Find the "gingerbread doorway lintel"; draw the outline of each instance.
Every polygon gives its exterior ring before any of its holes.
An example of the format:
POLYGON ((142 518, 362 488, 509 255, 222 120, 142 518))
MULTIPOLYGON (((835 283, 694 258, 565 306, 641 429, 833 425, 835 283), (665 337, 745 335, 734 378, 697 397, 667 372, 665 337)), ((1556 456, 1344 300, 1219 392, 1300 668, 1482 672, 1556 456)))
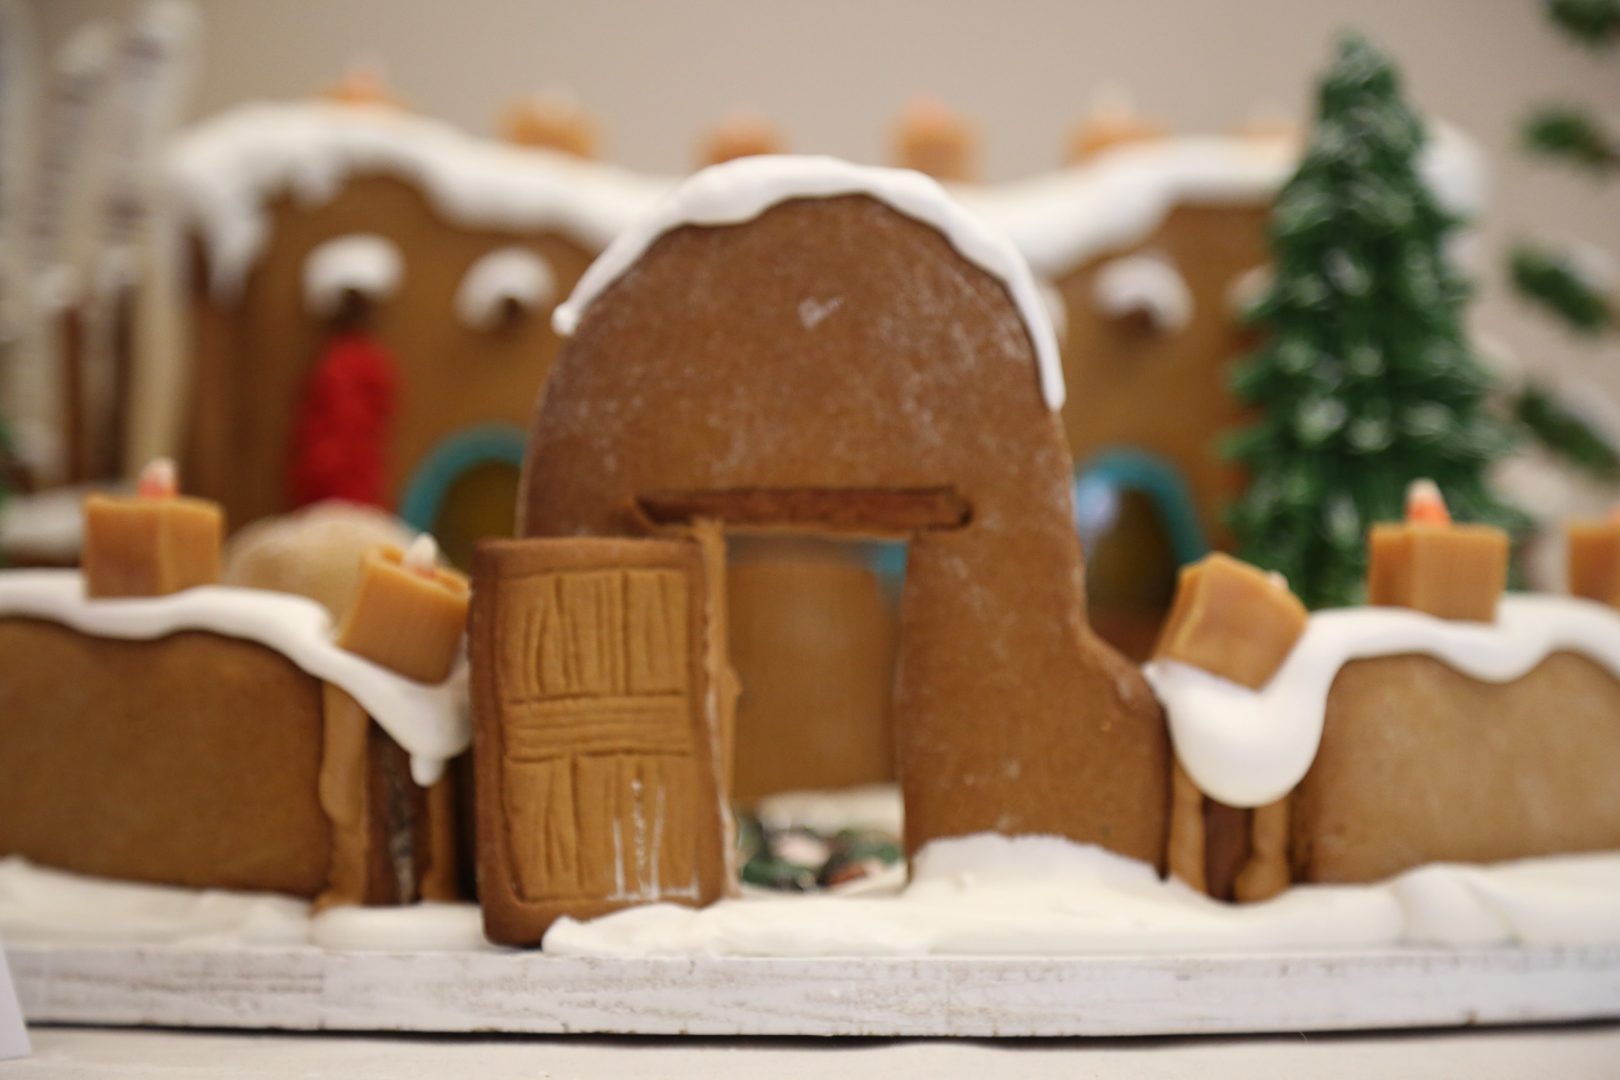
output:
POLYGON ((953 486, 906 488, 860 487, 768 487, 654 491, 637 496, 633 511, 649 525, 659 526, 685 523, 700 519, 715 520, 730 531, 793 531, 900 539, 920 530, 962 528, 972 520, 972 506, 953 486))

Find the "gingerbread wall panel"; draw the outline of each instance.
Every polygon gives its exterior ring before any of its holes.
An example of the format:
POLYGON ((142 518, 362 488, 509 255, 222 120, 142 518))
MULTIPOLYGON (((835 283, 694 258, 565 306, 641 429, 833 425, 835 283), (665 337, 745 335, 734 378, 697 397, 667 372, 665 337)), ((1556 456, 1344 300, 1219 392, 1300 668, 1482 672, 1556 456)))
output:
POLYGON ((13 618, 0 621, 0 648, 7 674, 0 682, 0 854, 19 854, 42 864, 89 874, 190 886, 270 890, 312 897, 326 884, 330 867, 331 825, 317 800, 323 741, 322 684, 267 648, 210 634, 187 632, 154 641, 126 641, 91 637, 53 624, 13 618))

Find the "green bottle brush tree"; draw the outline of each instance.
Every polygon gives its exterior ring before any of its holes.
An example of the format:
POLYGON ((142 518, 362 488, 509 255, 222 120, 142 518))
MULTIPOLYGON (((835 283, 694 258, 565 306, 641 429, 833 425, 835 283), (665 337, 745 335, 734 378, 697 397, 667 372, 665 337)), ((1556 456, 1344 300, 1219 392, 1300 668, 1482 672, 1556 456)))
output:
POLYGON ((1388 58, 1364 38, 1347 35, 1319 89, 1318 114, 1302 164, 1278 196, 1271 223, 1274 280, 1251 314, 1267 334, 1265 344, 1234 371, 1234 390, 1259 410, 1257 422, 1232 436, 1229 449, 1251 479, 1229 515, 1242 558, 1282 574, 1305 603, 1315 608, 1356 604, 1364 594, 1366 529, 1374 522, 1400 518, 1406 487, 1422 476, 1437 482, 1458 520, 1488 522, 1518 531, 1527 524, 1524 516, 1498 499, 1487 483, 1488 468, 1512 448, 1511 428, 1488 408, 1489 375, 1471 350, 1461 319, 1470 290, 1446 258, 1444 242, 1459 223, 1441 207, 1418 173, 1425 129, 1402 95, 1399 76, 1388 58))

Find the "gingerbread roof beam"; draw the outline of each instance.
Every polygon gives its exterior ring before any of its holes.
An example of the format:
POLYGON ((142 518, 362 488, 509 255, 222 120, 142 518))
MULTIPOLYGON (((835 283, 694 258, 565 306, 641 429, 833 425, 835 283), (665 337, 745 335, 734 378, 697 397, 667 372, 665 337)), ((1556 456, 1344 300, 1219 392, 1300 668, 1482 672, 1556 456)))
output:
POLYGON ((739 489, 724 491, 658 492, 638 496, 637 507, 652 524, 675 524, 714 519, 735 530, 756 527, 787 529, 812 527, 822 531, 871 536, 902 536, 924 529, 962 528, 971 518, 971 505, 951 487, 898 490, 846 488, 836 489, 739 489))

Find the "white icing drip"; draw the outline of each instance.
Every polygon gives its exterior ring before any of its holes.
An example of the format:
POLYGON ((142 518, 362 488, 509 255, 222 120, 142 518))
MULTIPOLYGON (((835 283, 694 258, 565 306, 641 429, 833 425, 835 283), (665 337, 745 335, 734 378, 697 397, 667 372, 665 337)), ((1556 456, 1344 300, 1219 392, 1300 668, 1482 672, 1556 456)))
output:
POLYGON ((1186 283, 1169 259, 1158 255, 1143 254, 1119 257, 1102 265, 1093 281, 1093 294, 1099 308, 1110 315, 1121 316, 1143 310, 1158 330, 1169 333, 1182 330, 1191 322, 1194 308, 1193 297, 1186 283))
POLYGON ((621 233, 586 272, 567 301, 555 310, 552 324, 559 335, 570 336, 592 301, 635 263, 661 235, 684 225, 728 225, 748 222, 774 206, 790 200, 859 194, 869 196, 941 232, 963 258, 1004 282, 1030 334, 1038 362, 1041 391, 1050 410, 1062 408, 1065 390, 1055 334, 1028 264, 1009 241, 952 198, 938 183, 922 174, 906 170, 860 166, 825 156, 767 155, 742 158, 706 168, 690 178, 621 233))
POLYGON ((1501 684, 1521 677, 1554 652, 1576 652, 1620 676, 1620 612, 1587 600, 1538 594, 1510 594, 1501 598, 1496 624, 1445 620, 1407 609, 1370 607, 1315 612, 1289 656, 1265 687, 1256 691, 1181 662, 1153 661, 1143 670, 1165 708, 1178 759, 1202 792, 1230 806, 1255 807, 1277 800, 1294 788, 1309 770, 1319 747, 1328 692, 1342 666, 1359 659, 1415 654, 1436 658, 1471 678, 1501 684))
POLYGON ((1490 866, 1432 865, 1382 883, 1351 886, 1296 886, 1270 902, 1237 906, 1210 899, 1175 880, 1163 881, 1149 865, 1057 838, 978 835, 928 844, 914 861, 912 883, 893 896, 747 896, 698 910, 663 904, 626 910, 585 923, 563 918, 544 937, 545 952, 581 956, 714 955, 752 956, 951 955, 1033 956, 1192 953, 1416 945, 1563 944, 1620 942, 1620 853, 1536 859, 1490 866))
POLYGON ((1260 264, 1250 268, 1233 279, 1226 293, 1228 312, 1233 318, 1241 320, 1246 317, 1251 308, 1261 300, 1272 284, 1272 272, 1269 264, 1260 264))
POLYGON ((605 247, 620 228, 673 183, 671 178, 648 176, 546 150, 504 144, 466 134, 453 126, 395 109, 312 101, 240 106, 193 128, 176 142, 169 163, 169 177, 184 217, 200 234, 207 248, 211 288, 222 300, 235 296, 270 236, 270 201, 285 192, 304 204, 327 202, 356 174, 394 175, 419 186, 444 218, 461 227, 562 232, 593 251, 605 247))
POLYGON ((457 316, 463 324, 475 330, 488 331, 498 327, 504 306, 510 302, 527 309, 548 305, 555 299, 556 283, 550 267, 540 255, 528 248, 514 245, 498 249, 483 256, 468 269, 457 290, 454 305, 457 316))
POLYGON ((375 302, 392 295, 404 274, 404 259, 397 246, 385 238, 370 234, 353 234, 328 240, 311 251, 304 262, 302 283, 306 309, 318 315, 329 315, 337 310, 346 292, 353 291, 375 302))
POLYGON ((1057 339, 1061 346, 1067 342, 1068 332, 1068 322, 1067 307, 1063 294, 1050 280, 1040 279, 1039 284, 1040 294, 1045 305, 1057 339))
POLYGON ((464 660, 444 683, 429 685, 415 682, 338 647, 332 640, 332 621, 323 606, 305 598, 260 590, 217 586, 192 588, 164 597, 99 600, 86 599, 79 571, 19 570, 0 574, 0 617, 45 619, 93 636, 148 641, 186 630, 201 630, 250 641, 272 649, 309 674, 344 689, 411 757, 411 771, 417 785, 428 786, 439 778, 447 760, 465 751, 470 739, 464 660))
MULTIPOLYGON (((1268 201, 1296 169, 1298 148, 1290 139, 1203 135, 1122 145, 1074 167, 992 187, 953 188, 956 195, 1011 238, 1039 274, 1059 279, 1090 259, 1132 247, 1146 239, 1178 205, 1260 204, 1268 201)), ((1484 205, 1484 171, 1480 153, 1470 140, 1448 125, 1435 124, 1420 167, 1438 199, 1451 210, 1470 217, 1484 205)))
POLYGON ((431 572, 439 561, 440 551, 435 539, 430 533, 422 533, 415 537, 404 551, 401 562, 404 568, 420 572, 431 572))

